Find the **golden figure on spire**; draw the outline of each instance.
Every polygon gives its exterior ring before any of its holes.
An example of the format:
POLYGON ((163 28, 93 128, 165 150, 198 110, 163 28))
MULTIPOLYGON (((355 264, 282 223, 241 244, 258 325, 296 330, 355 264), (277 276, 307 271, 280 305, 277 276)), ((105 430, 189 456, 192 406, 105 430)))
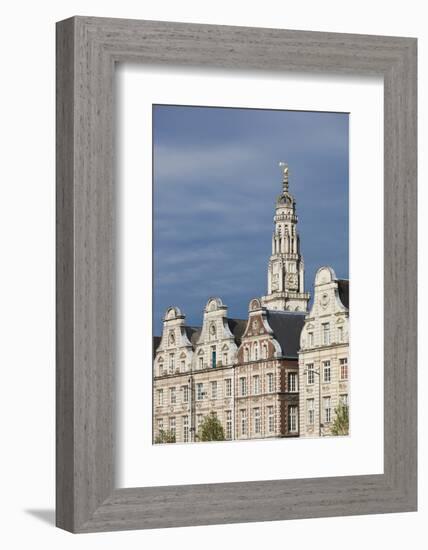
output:
POLYGON ((284 193, 288 193, 289 187, 289 171, 288 164, 282 161, 279 162, 279 168, 280 166, 283 170, 283 191, 284 193))

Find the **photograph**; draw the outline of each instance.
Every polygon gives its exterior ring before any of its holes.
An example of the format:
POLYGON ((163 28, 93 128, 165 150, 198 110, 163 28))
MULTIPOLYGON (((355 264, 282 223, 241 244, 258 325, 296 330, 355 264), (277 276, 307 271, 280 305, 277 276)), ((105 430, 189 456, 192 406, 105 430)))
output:
POLYGON ((152 108, 153 166, 153 409, 152 422, 153 444, 187 443, 337 436, 350 436, 349 280, 349 113, 156 104, 152 108))
POLYGON ((428 347, 419 344, 419 334, 426 334, 428 295, 417 283, 428 279, 425 209, 428 204, 428 111, 423 100, 428 94, 428 28, 424 2, 304 2, 182 1, 84 0, 31 2, 24 0, 2 4, 2 114, 1 281, 2 447, 1 549, 56 550, 259 550, 267 545, 307 550, 420 549, 427 538, 428 509, 427 432, 428 347))

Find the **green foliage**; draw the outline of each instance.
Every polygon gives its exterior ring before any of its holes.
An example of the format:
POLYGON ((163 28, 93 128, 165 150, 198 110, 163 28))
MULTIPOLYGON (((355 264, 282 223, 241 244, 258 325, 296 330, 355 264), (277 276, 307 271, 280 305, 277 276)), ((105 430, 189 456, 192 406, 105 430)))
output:
POLYGON ((155 439, 155 444, 170 443, 175 443, 176 441, 175 433, 169 430, 161 430, 159 434, 155 439))
POLYGON ((335 410, 336 417, 333 423, 331 431, 332 434, 337 436, 344 435, 349 435, 349 407, 341 403, 335 410))
POLYGON ((198 437, 199 441, 221 441, 225 440, 225 436, 223 428, 220 422, 214 412, 212 412, 205 417, 199 429, 198 433, 198 437))

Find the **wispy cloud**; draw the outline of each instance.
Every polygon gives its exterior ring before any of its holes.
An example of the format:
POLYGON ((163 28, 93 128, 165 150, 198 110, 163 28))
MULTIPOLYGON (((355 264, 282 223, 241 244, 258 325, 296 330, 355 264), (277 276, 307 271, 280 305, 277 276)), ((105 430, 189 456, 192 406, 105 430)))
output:
POLYGON ((241 145, 237 143, 220 144, 207 148, 196 143, 184 145, 157 145, 155 157, 155 178, 161 180, 164 185, 173 184, 187 185, 193 183, 195 179, 200 181, 207 177, 216 177, 217 185, 230 185, 230 181, 222 178, 225 174, 229 178, 231 174, 238 174, 249 162, 254 163, 257 158, 261 158, 260 151, 249 145, 241 145))

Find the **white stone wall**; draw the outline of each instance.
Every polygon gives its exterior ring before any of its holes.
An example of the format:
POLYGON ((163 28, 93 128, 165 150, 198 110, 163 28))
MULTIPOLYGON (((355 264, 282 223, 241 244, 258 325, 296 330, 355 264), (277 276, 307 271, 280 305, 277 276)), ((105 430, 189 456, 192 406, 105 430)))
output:
POLYGON ((306 437, 330 435, 335 416, 334 410, 338 407, 340 399, 347 399, 349 404, 349 311, 340 301, 338 285, 334 271, 328 267, 318 269, 315 280, 314 293, 314 303, 307 317, 301 335, 301 350, 299 354, 299 391, 300 435, 306 437), (329 422, 326 417, 324 404, 326 398, 330 398, 331 417, 329 422), (341 375, 341 360, 347 362, 347 377, 343 379, 341 375), (330 381, 324 381, 324 367, 330 362, 330 381), (312 399, 314 406, 313 421, 311 421, 307 402, 312 399), (313 383, 309 383, 308 372, 310 364, 313 366, 313 383), (328 323, 329 333, 323 328, 328 323))
POLYGON ((154 401, 153 405, 154 417, 154 441, 159 434, 159 421, 163 422, 163 430, 169 430, 171 425, 171 419, 175 419, 176 433, 176 443, 184 443, 184 434, 185 416, 187 419, 189 432, 188 433, 187 442, 194 441, 198 431, 198 418, 203 418, 212 412, 216 413, 226 434, 226 411, 234 409, 233 388, 233 367, 220 367, 192 373, 192 372, 158 378, 155 378, 153 387, 154 391, 154 401), (226 379, 231 379, 232 389, 232 394, 229 398, 226 394, 226 379), (175 403, 171 403, 170 399, 171 393, 171 388, 176 388, 175 394, 176 396, 175 403), (201 399, 198 399, 197 384, 202 384, 203 390, 201 399), (159 403, 159 391, 163 392, 163 403, 159 403), (212 392, 212 383, 216 384, 216 396, 212 392), (187 401, 184 399, 185 395, 184 387, 188 386, 187 401))
POLYGON ((230 331, 227 318, 227 306, 224 306, 220 298, 210 298, 207 303, 204 311, 202 331, 196 344, 193 356, 193 371, 213 367, 213 352, 215 352, 215 367, 236 364, 237 347, 234 336, 230 331))
POLYGON ((156 352, 154 364, 154 375, 158 376, 175 374, 181 372, 187 372, 191 369, 193 354, 193 350, 192 345, 187 336, 185 328, 185 317, 177 307, 169 307, 165 315, 163 326, 163 331, 160 344, 156 352))
POLYGON ((300 249, 300 241, 297 229, 296 203, 288 188, 288 174, 287 179, 283 181, 283 192, 277 199, 274 220, 274 231, 272 237, 272 253, 269 260, 268 267, 267 295, 262 298, 263 305, 270 309, 296 311, 306 311, 310 295, 304 291, 304 264, 300 249))

